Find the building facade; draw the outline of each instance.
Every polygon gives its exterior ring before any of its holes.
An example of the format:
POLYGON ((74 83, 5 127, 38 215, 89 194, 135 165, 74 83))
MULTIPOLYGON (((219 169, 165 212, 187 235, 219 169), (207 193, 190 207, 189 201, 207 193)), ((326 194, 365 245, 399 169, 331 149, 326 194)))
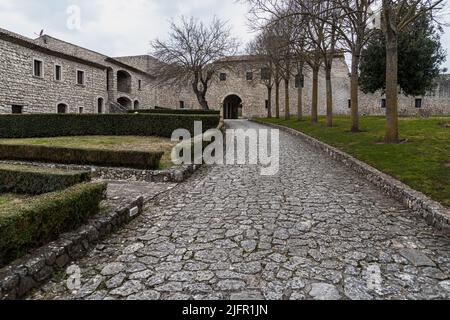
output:
MULTIPOLYGON (((185 109, 198 109, 200 106, 189 84, 181 88, 164 87, 152 76, 154 68, 158 68, 158 61, 148 55, 120 57, 110 57, 66 42, 46 35, 33 40, 0 28, 0 113, 113 113, 136 109, 149 109, 157 107, 185 109)), ((207 97, 210 109, 222 111, 225 118, 248 117, 265 117, 268 113, 269 99, 267 82, 263 80, 264 64, 254 56, 237 56, 224 59, 218 62, 222 67, 209 89, 207 97)), ((438 81, 436 89, 424 97, 407 97, 400 94, 399 109, 401 115, 436 114, 450 114, 450 76, 442 76, 438 81)), ((337 56, 333 64, 333 106, 335 114, 349 114, 350 81, 348 68, 344 56, 337 56)), ((384 115, 385 103, 381 94, 360 94, 360 114, 384 115)), ((303 86, 303 111, 306 116, 311 112, 312 74, 310 69, 305 68, 303 86)), ((299 80, 292 76, 289 82, 290 112, 293 116, 297 112, 299 85, 299 80)), ((319 80, 319 114, 326 115, 325 84, 325 74, 321 70, 319 80)), ((280 82, 280 114, 284 115, 286 110, 284 81, 280 82)), ((271 96, 272 113, 275 114, 275 86, 271 96)))

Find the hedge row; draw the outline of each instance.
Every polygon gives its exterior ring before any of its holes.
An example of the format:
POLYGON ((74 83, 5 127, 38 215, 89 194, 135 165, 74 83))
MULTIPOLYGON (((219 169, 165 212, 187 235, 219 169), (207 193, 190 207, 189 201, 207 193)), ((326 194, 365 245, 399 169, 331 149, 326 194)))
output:
POLYGON ((104 197, 106 190, 106 184, 100 183, 93 184, 80 184, 65 190, 46 194, 32 198, 19 204, 7 205, 0 206, 0 267, 5 265, 27 253, 28 250, 41 246, 58 238, 61 233, 70 231, 80 226, 88 220, 88 218, 98 213, 100 203, 104 197))
POLYGON ((65 189, 77 184, 90 181, 91 177, 89 172, 83 171, 66 171, 50 169, 44 169, 33 167, 18 166, 4 165, 0 165, 0 193, 8 193, 25 194, 38 195, 65 189))
POLYGON ((26 145, 10 145, 0 144, 0 160, 12 160, 25 161, 46 162, 62 164, 95 165, 110 167, 122 167, 147 170, 152 169, 159 169, 160 161, 164 153, 160 152, 124 151, 89 149, 81 149, 57 147, 26 145))
POLYGON ((161 114, 182 115, 213 115, 220 116, 220 111, 208 110, 194 110, 186 109, 182 110, 178 109, 141 109, 139 110, 132 110, 128 111, 129 113, 148 114, 161 114))
POLYGON ((170 138, 176 129, 187 129, 193 134, 195 121, 202 121, 204 131, 217 127, 220 121, 220 116, 211 114, 180 115, 166 114, 89 114, 82 115, 71 114, 33 114, 29 115, 0 115, 0 138, 24 138, 45 137, 68 136, 91 136, 95 135, 106 136, 157 136, 170 138))

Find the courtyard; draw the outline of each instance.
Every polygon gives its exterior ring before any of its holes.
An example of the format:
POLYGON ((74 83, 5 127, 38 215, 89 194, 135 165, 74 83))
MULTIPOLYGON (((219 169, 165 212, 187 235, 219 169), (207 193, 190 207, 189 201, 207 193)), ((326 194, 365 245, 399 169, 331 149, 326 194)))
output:
MULTIPOLYGON (((281 161, 279 174, 271 177, 260 177, 258 166, 220 166, 202 167, 191 179, 160 195, 146 206, 144 214, 117 233, 100 242, 86 257, 74 262, 81 270, 81 289, 73 291, 68 289, 65 273, 58 274, 48 283, 27 298, 34 299, 245 299, 295 300, 308 299, 450 299, 450 238, 428 225, 425 221, 341 164, 332 160, 290 134, 280 132, 280 147, 281 161)), ((230 128, 261 128, 265 126, 245 121, 232 121, 227 123, 230 128)))

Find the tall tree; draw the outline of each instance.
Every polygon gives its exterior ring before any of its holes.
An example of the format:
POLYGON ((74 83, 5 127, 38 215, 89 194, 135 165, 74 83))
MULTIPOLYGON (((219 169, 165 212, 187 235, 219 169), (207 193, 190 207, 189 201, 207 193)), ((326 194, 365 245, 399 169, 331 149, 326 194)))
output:
MULTIPOLYGON (((432 17, 428 14, 424 14, 415 21, 404 31, 399 33, 398 50, 399 61, 398 68, 398 84, 403 93, 407 95, 422 96, 433 89, 435 84, 435 79, 440 75, 440 66, 444 62, 446 55, 442 47, 440 40, 440 30, 433 24, 432 17)), ((386 88, 386 39, 381 31, 378 31, 369 42, 367 46, 363 51, 361 57, 360 75, 361 88, 364 93, 373 93, 379 90, 384 92, 386 88)))
POLYGON ((399 143, 398 113, 398 46, 399 32, 403 31, 421 16, 428 13, 431 15, 443 7, 440 6, 445 0, 382 0, 382 6, 383 30, 386 40, 386 124, 385 143, 399 143))
POLYGON ((202 108, 208 111, 209 107, 206 97, 209 88, 219 69, 224 67, 215 63, 215 62, 227 56, 236 54, 238 47, 238 41, 231 34, 231 30, 227 23, 215 18, 208 26, 194 18, 188 18, 182 17, 179 23, 172 21, 168 40, 163 40, 157 39, 151 42, 154 56, 162 62, 153 71, 159 82, 171 86, 183 86, 190 84, 202 108))

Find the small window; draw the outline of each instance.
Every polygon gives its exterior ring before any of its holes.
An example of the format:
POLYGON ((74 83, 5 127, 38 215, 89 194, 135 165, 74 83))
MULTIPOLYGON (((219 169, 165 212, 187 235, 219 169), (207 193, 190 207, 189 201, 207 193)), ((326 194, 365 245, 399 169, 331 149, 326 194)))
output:
POLYGON ((84 112, 84 107, 79 107, 79 108, 78 112, 79 110, 79 114, 83 114, 84 112))
POLYGON ((297 74, 295 77, 295 88, 304 88, 304 78, 303 74, 297 74))
POLYGON ((179 103, 180 109, 185 109, 185 102, 184 101, 180 101, 179 103))
POLYGON ((85 72, 80 70, 77 70, 77 84, 80 85, 85 85, 85 72))
POLYGON ((269 100, 265 100, 265 107, 268 111, 269 107, 269 100))
POLYGON ((271 78, 271 73, 269 68, 262 68, 261 71, 261 80, 270 80, 271 78))
POLYGON ((61 81, 62 79, 62 67, 59 65, 55 65, 55 80, 57 81, 61 81))
POLYGON ((138 80, 138 90, 142 90, 142 80, 138 80))
POLYGON ((220 79, 220 81, 226 81, 227 79, 227 74, 225 73, 220 73, 220 77, 219 75, 220 79))
POLYGON ((348 99, 348 108, 351 109, 352 105, 352 100, 350 99, 348 99))
POLYGON ((422 99, 415 99, 415 108, 422 108, 422 99))
POLYGON ((19 105, 12 105, 12 114, 22 114, 23 112, 23 106, 19 105))
POLYGON ((253 72, 248 72, 247 71, 246 76, 247 81, 252 81, 253 79, 253 72))
POLYGON ((39 77, 42 78, 43 76, 43 61, 35 59, 34 58, 33 65, 33 74, 35 77, 39 77))
POLYGON ((382 99, 381 102, 381 108, 386 108, 386 99, 382 99))
POLYGON ((62 104, 58 104, 57 109, 57 113, 60 114, 64 114, 68 112, 68 108, 67 105, 60 103, 62 104))

